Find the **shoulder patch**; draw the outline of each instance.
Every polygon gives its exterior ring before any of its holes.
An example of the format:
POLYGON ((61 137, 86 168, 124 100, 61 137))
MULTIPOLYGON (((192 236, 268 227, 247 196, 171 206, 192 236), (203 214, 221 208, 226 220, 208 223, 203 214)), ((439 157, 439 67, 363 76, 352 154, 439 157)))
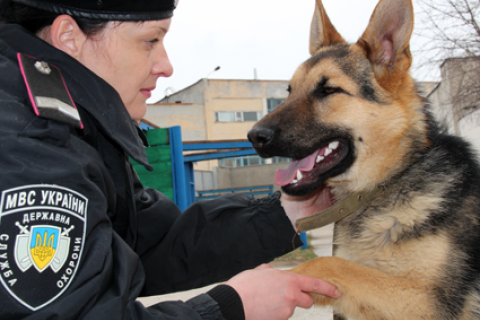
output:
POLYGON ((88 199, 81 194, 66 188, 54 185, 28 185, 3 191, 1 195, 0 206, 0 281, 7 292, 21 304, 33 311, 37 310, 55 301, 68 287, 75 276, 83 250, 85 241, 88 199))
POLYGON ((21 53, 17 53, 17 57, 19 62, 20 70, 24 79, 28 92, 30 100, 37 116, 48 119, 54 120, 65 123, 77 128, 83 128, 79 113, 71 97, 62 75, 60 69, 52 65, 21 53))

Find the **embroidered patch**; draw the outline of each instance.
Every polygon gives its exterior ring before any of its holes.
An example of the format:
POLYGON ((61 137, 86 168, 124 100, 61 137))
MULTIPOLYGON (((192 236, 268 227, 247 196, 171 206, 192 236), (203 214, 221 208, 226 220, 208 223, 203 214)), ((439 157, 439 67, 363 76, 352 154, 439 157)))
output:
POLYGON ((3 191, 0 204, 0 281, 9 294, 20 303, 31 310, 35 311, 53 302, 68 288, 77 271, 85 242, 86 222, 88 199, 75 191, 55 185, 29 185, 3 191))

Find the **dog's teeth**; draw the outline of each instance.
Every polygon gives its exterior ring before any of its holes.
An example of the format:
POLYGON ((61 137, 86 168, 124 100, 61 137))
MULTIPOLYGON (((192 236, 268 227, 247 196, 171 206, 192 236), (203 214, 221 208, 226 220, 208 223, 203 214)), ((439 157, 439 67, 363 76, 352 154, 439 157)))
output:
POLYGON ((324 156, 327 156, 332 153, 332 149, 331 149, 328 147, 327 147, 324 152, 324 156))
POLYGON ((296 179, 292 180, 291 184, 294 184, 298 182, 298 180, 294 180, 296 179))
POLYGON ((303 175, 299 169, 297 172, 297 175, 296 176, 298 181, 300 181, 303 177, 303 175))
POLYGON ((328 147, 329 149, 333 150, 337 149, 339 145, 339 141, 334 141, 330 143, 328 147))
POLYGON ((322 156, 318 155, 316 158, 316 163, 318 163, 324 160, 325 158, 322 156))

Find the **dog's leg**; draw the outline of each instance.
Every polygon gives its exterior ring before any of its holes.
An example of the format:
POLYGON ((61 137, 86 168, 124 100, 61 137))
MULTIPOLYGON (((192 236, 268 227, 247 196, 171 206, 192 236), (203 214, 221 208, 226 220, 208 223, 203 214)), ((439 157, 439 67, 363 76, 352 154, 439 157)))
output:
POLYGON ((337 257, 326 257, 312 260, 302 264, 291 270, 293 272, 323 279, 337 286, 342 295, 337 299, 320 296, 315 297, 317 305, 332 305, 334 310, 351 319, 379 320, 394 319, 398 320, 435 319, 434 308, 434 303, 429 294, 429 287, 426 280, 401 278, 388 275, 378 270, 369 268, 337 257))

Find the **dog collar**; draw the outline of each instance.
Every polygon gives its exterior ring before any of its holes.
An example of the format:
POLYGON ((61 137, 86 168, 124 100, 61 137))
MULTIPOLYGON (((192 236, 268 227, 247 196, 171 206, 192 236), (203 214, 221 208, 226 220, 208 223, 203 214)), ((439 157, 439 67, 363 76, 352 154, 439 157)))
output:
POLYGON ((328 225, 338 221, 346 217, 361 208, 369 201, 376 197, 386 190, 386 184, 383 183, 378 185, 372 190, 368 192, 359 192, 353 193, 344 199, 335 203, 334 205, 320 212, 305 218, 299 219, 296 222, 297 227, 299 232, 303 232, 328 225))

